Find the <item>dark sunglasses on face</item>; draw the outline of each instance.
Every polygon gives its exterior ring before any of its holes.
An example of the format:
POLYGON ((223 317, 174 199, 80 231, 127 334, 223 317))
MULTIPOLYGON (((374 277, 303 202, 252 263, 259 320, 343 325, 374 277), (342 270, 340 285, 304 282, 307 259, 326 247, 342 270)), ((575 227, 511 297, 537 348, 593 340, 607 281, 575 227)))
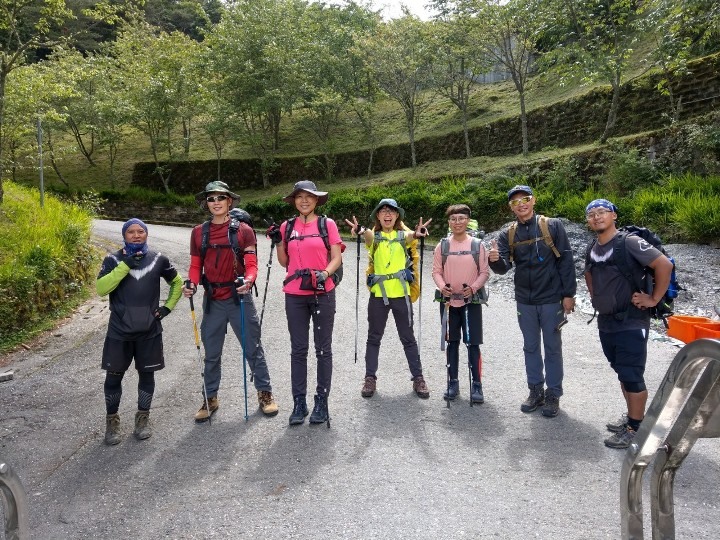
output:
POLYGON ((521 204, 526 204, 532 200, 532 196, 528 195, 518 199, 516 199, 509 201, 509 203, 511 207, 515 207, 521 204))
POLYGON ((225 200, 229 198, 228 196, 224 195, 218 195, 216 196, 207 196, 206 199, 207 202, 220 202, 225 200))

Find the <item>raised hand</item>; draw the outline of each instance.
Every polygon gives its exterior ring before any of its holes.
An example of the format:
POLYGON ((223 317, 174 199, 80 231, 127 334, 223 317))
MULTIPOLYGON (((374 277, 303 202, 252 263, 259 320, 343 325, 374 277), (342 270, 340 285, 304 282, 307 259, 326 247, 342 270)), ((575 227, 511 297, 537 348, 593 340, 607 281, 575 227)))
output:
POLYGON ((267 228, 266 233, 266 237, 271 240, 272 244, 276 245, 282 242, 282 237, 281 233, 280 226, 274 223, 267 228))
POLYGON ((421 216, 415 229, 415 237, 425 237, 428 233, 427 225, 428 225, 432 222, 432 218, 423 223, 422 217, 421 216))
POLYGON ((353 216, 352 221, 345 219, 345 223, 351 228, 351 232, 352 236, 357 236, 355 235, 363 234, 365 228, 358 224, 357 217, 353 216))
POLYGON ((497 246, 497 240, 492 240, 491 243, 491 248, 488 252, 488 260, 491 262, 497 262, 500 258, 499 252, 497 246))

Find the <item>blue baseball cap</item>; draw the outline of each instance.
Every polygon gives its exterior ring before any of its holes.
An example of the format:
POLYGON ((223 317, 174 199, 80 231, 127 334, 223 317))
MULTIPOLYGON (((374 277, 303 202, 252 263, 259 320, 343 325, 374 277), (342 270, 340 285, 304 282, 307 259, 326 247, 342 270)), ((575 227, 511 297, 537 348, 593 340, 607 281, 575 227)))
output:
POLYGON ((517 193, 525 193, 532 196, 534 195, 532 188, 526 185, 516 185, 507 192, 508 201, 517 193))
POLYGON ((585 212, 586 214, 593 209, 598 208, 603 208, 609 211, 617 213, 617 207, 613 203, 606 199, 596 199, 587 204, 585 212))

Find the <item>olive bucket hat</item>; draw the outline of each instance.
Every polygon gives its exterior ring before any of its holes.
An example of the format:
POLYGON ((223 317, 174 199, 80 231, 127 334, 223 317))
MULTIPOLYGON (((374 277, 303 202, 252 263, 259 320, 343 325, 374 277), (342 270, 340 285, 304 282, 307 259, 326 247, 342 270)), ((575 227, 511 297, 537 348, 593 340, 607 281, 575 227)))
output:
POLYGON ((391 208, 397 211, 399 215, 400 220, 404 220, 405 212, 403 208, 399 206, 399 205, 395 199, 385 198, 380 201, 373 210, 370 216, 370 220, 374 220, 377 214, 380 209, 386 206, 391 208))
POLYGON ((304 191, 309 193, 318 197, 317 205, 320 206, 327 202, 328 198, 328 192, 320 191, 316 187, 315 183, 309 180, 303 180, 295 183, 293 187, 293 191, 282 200, 289 204, 293 204, 296 196, 299 192, 304 191))
POLYGON ((195 195, 196 201, 202 206, 206 205, 206 198, 209 193, 225 193, 229 197, 233 199, 233 205, 241 198, 239 196, 230 190, 228 185, 221 181, 213 181, 206 184, 205 190, 195 195))

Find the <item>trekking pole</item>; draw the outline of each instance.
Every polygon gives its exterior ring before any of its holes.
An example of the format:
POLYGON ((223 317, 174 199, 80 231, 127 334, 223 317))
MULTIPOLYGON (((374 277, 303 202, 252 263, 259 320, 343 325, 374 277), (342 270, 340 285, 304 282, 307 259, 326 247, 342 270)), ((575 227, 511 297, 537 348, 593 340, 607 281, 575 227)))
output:
MULTIPOLYGON (((260 328, 262 328, 263 321, 269 282, 270 276, 273 260, 273 251, 275 247, 275 243, 271 240, 271 245, 269 259, 267 265, 267 269, 266 280, 264 290, 263 300, 260 318, 260 328)), ((265 222, 269 227, 274 225, 274 220, 271 216, 269 222, 266 218, 265 222)))
MULTIPOLYGON (((244 296, 242 293, 239 297, 240 305, 240 320, 241 342, 242 354, 244 387, 245 421, 249 421, 248 410, 247 376, 246 357, 245 323, 244 308, 244 296)), ((242 286, 245 280, 241 277, 237 277, 236 286, 238 282, 242 286)))
POLYGON ((445 306, 442 318, 443 334, 441 337, 441 349, 446 352, 446 364, 447 386, 447 408, 450 408, 450 384, 451 384, 449 347, 446 346, 449 342, 449 304, 450 298, 445 300, 445 306))
MULTIPOLYGON (((212 417, 208 400, 206 383, 204 375, 204 362, 201 355, 199 334, 198 331, 195 313, 193 296, 189 297, 191 312, 191 317, 193 325, 194 340, 196 345, 198 361, 200 363, 201 371, 201 376, 203 383, 203 391, 207 413, 208 413, 208 420, 211 425, 212 417)), ((185 284, 186 288, 190 289, 192 285, 191 280, 186 280, 185 284)))
MULTIPOLYGON (((465 323, 464 341, 468 352, 468 364, 469 370, 468 374, 469 380, 469 388, 470 396, 472 396, 472 367, 470 359, 470 336, 469 313, 468 306, 469 302, 469 298, 465 298, 464 315, 465 319, 464 323, 465 323)), ((470 406, 473 407, 473 402, 471 397, 470 402, 470 406)), ((469 285, 463 284, 463 289, 469 285)))
POLYGON ((356 287, 355 315, 356 319, 355 330, 355 341, 354 362, 357 363, 358 347, 359 319, 359 294, 360 272, 360 262, 361 240, 360 228, 359 227, 356 235, 357 249, 357 254, 356 258, 357 262, 356 287))
POLYGON ((424 244, 425 236, 420 236, 420 255, 419 262, 420 266, 419 273, 419 286, 418 327, 418 351, 419 357, 422 347, 422 296, 423 266, 424 244))

